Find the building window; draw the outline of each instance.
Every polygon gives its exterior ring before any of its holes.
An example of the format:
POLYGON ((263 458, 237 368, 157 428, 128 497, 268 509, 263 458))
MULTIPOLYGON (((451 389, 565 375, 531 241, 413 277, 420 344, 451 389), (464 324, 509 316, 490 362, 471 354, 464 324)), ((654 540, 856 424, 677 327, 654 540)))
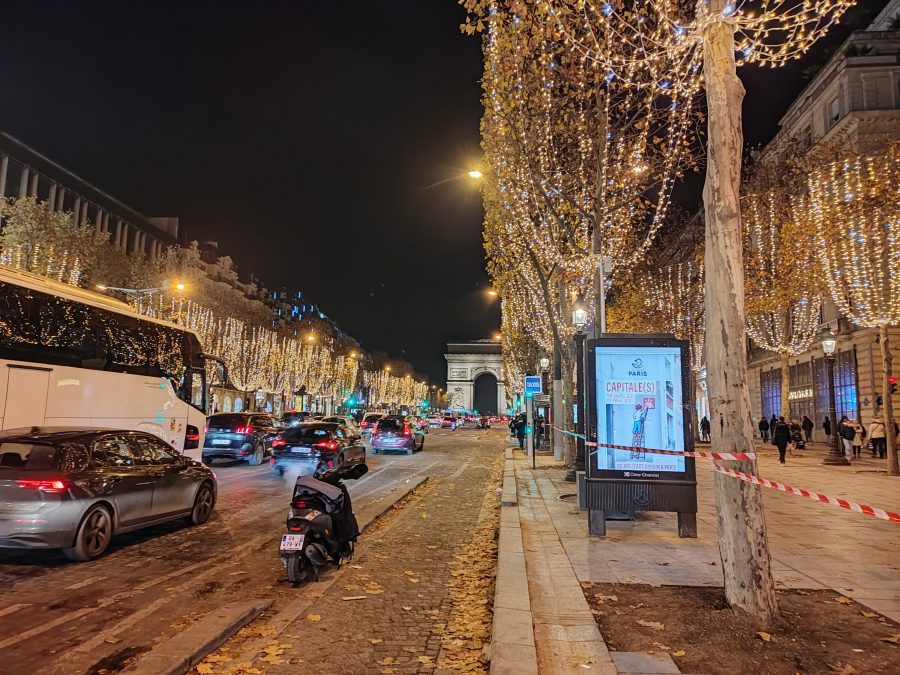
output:
POLYGON ((790 367, 789 415, 791 419, 800 421, 804 415, 815 421, 816 417, 814 392, 812 370, 812 362, 803 362, 790 367))
POLYGON ((840 118, 840 101, 838 97, 832 98, 829 108, 829 127, 833 127, 837 122, 840 118))
MULTIPOLYGON (((845 415, 851 419, 858 419, 859 413, 856 364, 855 354, 853 350, 839 352, 836 357, 834 380, 836 415, 838 420, 845 415)), ((815 420, 820 427, 819 420, 828 415, 830 406, 827 371, 827 363, 825 359, 815 359, 814 364, 814 373, 815 403, 818 419, 815 420)))
POLYGON ((762 415, 766 420, 774 416, 781 416, 781 369, 774 369, 760 372, 760 384, 762 415))

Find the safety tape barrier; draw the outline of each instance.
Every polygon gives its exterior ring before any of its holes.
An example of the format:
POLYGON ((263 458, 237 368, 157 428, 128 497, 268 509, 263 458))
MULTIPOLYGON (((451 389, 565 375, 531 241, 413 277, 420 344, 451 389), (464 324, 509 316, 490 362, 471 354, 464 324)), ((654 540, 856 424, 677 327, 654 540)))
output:
MULTIPOLYGON (((874 507, 820 494, 728 468, 714 462, 713 467, 716 472, 745 481, 749 483, 780 490, 818 502, 834 506, 855 512, 894 522, 900 522, 900 513, 888 511, 874 507)), ((652 454, 659 454, 680 455, 692 457, 700 457, 708 459, 739 460, 756 458, 756 453, 721 453, 683 452, 598 443, 587 441, 585 436, 553 426, 562 433, 585 440, 585 445, 592 447, 601 447, 624 450, 643 451, 652 454)))
POLYGON ((725 475, 739 479, 749 483, 776 489, 819 502, 875 517, 881 519, 900 523, 900 513, 887 511, 874 507, 860 504, 846 500, 819 494, 800 488, 794 487, 724 467, 718 464, 713 464, 714 470, 725 475))
POLYGON ((553 428, 565 434, 584 440, 586 446, 593 447, 615 449, 636 452, 642 452, 650 454, 659 454, 701 458, 713 460, 726 460, 731 461, 756 459, 756 453, 720 453, 693 451, 678 451, 610 444, 598 443, 587 440, 583 435, 555 427, 553 428))

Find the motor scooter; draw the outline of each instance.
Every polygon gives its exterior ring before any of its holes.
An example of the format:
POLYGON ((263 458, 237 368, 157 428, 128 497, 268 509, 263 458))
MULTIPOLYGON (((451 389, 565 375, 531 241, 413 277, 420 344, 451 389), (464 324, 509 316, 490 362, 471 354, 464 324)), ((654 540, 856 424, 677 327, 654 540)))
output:
POLYGON ((290 506, 291 510, 286 522, 287 533, 282 535, 279 548, 281 560, 287 571, 288 581, 295 584, 311 577, 318 581, 320 568, 331 562, 339 565, 341 561, 352 557, 355 543, 359 532, 357 522, 352 510, 351 500, 343 480, 360 478, 368 472, 367 464, 358 464, 329 468, 321 464, 313 476, 299 476, 296 481, 290 506))

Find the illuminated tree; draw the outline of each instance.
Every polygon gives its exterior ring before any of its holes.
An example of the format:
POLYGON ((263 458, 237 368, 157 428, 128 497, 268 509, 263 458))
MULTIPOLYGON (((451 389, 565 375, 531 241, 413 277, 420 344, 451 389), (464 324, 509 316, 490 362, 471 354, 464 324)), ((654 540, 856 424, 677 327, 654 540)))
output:
MULTIPOLYGON (((774 67, 805 53, 825 30, 852 4, 852 0, 763 0, 752 10, 729 0, 694 2, 675 0, 549 0, 545 19, 565 32, 571 46, 591 59, 596 67, 636 89, 659 88, 689 94, 705 87, 708 116, 708 158, 704 198, 706 233, 706 342, 710 406, 723 423, 712 427, 713 444, 722 452, 746 452, 754 447, 747 373, 745 299, 741 241, 742 237, 739 193, 742 144, 741 112, 744 89, 736 73, 736 53, 742 62, 774 67)), ((722 556, 726 595, 732 607, 747 614, 760 625, 770 625, 778 612, 759 486, 718 474, 715 478, 720 550, 722 556)), ((736 465, 743 473, 756 473, 755 461, 749 460, 736 465)))
POLYGON ((760 162, 750 174, 741 203, 744 235, 745 303, 748 332, 756 345, 779 355, 781 364, 781 414, 790 419, 789 401, 790 381, 789 357, 806 352, 816 338, 820 320, 821 286, 814 234, 803 211, 794 208, 793 202, 805 188, 801 174, 790 159, 770 158, 760 162))
POLYGON ((899 475, 891 388, 892 360, 888 328, 900 325, 900 203, 897 198, 897 187, 900 183, 900 144, 895 144, 882 154, 849 158, 819 166, 809 176, 807 197, 798 208, 808 209, 816 231, 816 244, 831 297, 842 313, 858 326, 878 328, 882 362, 882 416, 886 432, 888 452, 888 473, 899 475))

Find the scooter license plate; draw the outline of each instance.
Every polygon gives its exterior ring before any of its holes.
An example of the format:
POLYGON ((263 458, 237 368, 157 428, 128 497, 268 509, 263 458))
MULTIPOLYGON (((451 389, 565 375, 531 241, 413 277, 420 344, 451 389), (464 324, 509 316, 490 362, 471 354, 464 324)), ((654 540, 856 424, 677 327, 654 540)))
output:
POLYGON ((282 536, 280 551, 295 551, 302 550, 305 537, 303 534, 298 535, 286 534, 282 536))

